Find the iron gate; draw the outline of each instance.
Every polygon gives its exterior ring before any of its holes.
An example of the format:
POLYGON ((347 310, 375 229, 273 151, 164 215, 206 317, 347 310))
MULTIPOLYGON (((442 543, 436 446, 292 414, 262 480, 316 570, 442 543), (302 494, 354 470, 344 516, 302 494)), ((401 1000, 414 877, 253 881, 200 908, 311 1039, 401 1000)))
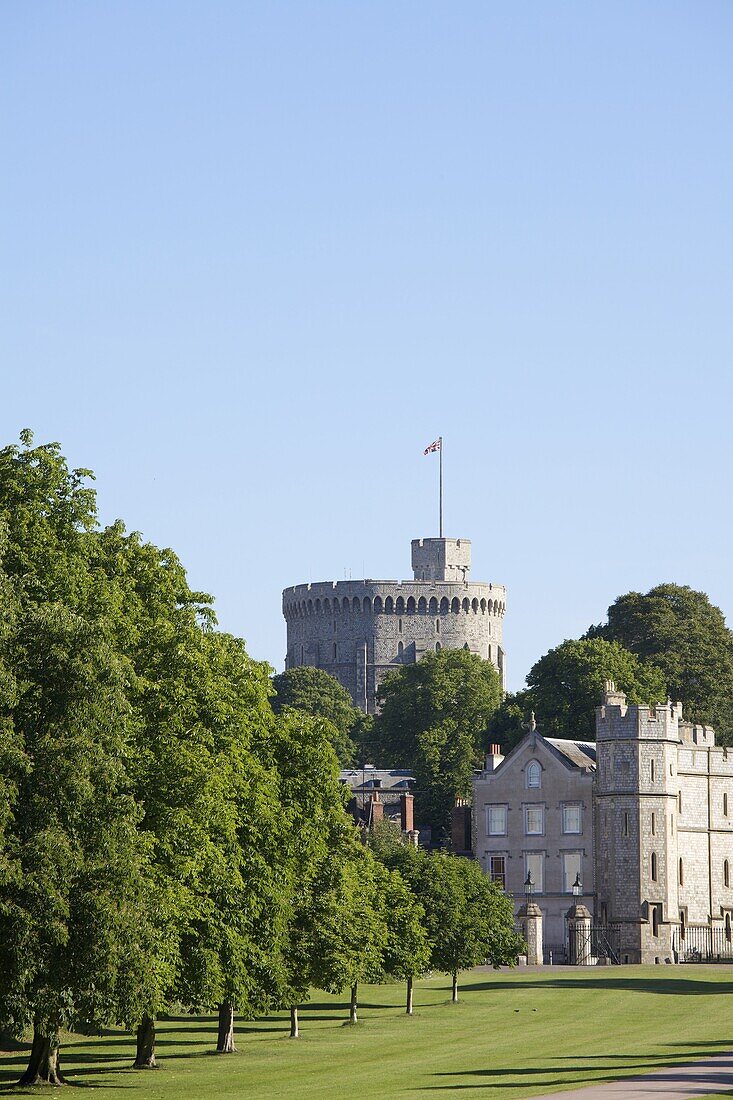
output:
POLYGON ((567 933, 563 944, 544 944, 543 955, 545 964, 604 965, 620 965, 620 944, 619 927, 615 925, 591 925, 587 931, 575 933, 576 939, 572 950, 567 933))

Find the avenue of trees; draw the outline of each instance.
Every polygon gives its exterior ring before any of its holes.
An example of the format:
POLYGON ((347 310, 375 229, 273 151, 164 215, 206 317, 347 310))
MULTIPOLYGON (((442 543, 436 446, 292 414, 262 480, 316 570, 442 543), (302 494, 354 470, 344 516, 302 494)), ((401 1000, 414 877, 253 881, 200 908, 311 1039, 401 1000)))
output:
MULTIPOLYGON (((509 901, 470 862, 408 850, 384 840, 365 846, 345 809, 337 756, 359 724, 321 684, 319 704, 303 705, 307 685, 272 686, 268 667, 250 659, 241 640, 217 630, 209 595, 193 591, 174 552, 145 543, 119 523, 100 528, 89 471, 69 469, 56 444, 37 446, 25 432, 20 445, 0 449, 0 1033, 33 1039, 23 1084, 64 1083, 58 1054, 63 1030, 123 1023, 137 1035, 136 1067, 155 1066, 155 1019, 174 1006, 218 1012, 218 1052, 235 1049, 234 1012, 251 1017, 272 1008, 290 1009, 292 1036, 298 1035, 298 1008, 314 988, 349 992, 349 1019, 358 1020, 358 984, 388 977, 407 983, 406 1011, 412 1011, 412 982, 432 967, 456 974, 476 962, 513 963, 520 948, 509 901)), ((452 698, 433 701, 447 724, 452 705, 466 706, 467 718, 451 732, 473 750, 499 689, 476 672, 466 695, 457 679, 448 677, 452 698)), ((447 726, 425 745, 426 777, 440 772, 430 753, 451 757, 447 726)))

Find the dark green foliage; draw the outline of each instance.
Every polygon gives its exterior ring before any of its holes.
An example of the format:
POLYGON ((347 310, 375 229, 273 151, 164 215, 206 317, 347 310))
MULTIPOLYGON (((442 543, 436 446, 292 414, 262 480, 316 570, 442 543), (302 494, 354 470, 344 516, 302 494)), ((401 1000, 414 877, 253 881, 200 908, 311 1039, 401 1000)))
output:
POLYGON ((378 754, 384 766, 411 769, 416 777, 416 813, 419 826, 429 824, 438 836, 449 828, 451 813, 456 797, 465 797, 470 793, 472 773, 486 745, 488 723, 500 703, 501 689, 498 674, 492 664, 464 650, 444 650, 437 653, 427 653, 418 663, 404 666, 387 676, 379 690, 381 712, 373 725, 378 754))
POLYGON ((361 717, 361 712, 355 707, 347 690, 332 676, 324 670, 308 666, 300 666, 285 671, 273 677, 272 684, 276 692, 272 700, 272 709, 278 714, 286 707, 291 707, 311 715, 325 719, 330 723, 329 739, 342 766, 347 766, 353 763, 355 752, 353 732, 361 717))
POLYGON ((726 625, 721 610, 713 605, 706 594, 687 587, 669 583, 656 586, 645 594, 631 592, 619 597, 609 608, 607 623, 590 629, 588 635, 620 643, 642 660, 660 667, 671 699, 683 702, 685 716, 697 722, 713 724, 720 743, 730 744, 733 740, 733 635, 726 625))
POLYGON ((512 901, 495 882, 490 881, 474 861, 441 852, 430 853, 401 844, 383 832, 373 843, 375 854, 391 869, 398 871, 425 912, 425 928, 431 948, 431 967, 451 974, 454 979, 454 999, 457 995, 457 974, 462 970, 486 963, 496 967, 515 964, 524 944, 515 927, 512 901))
POLYGON ((664 677, 658 668, 643 663, 634 655, 617 643, 595 638, 565 642, 549 652, 534 665, 527 677, 530 698, 536 713, 538 728, 543 735, 583 740, 595 740, 595 709, 601 702, 605 681, 613 679, 619 689, 625 691, 630 702, 653 703, 664 701, 667 695, 664 677))
POLYGON ((17 1034, 34 1025, 34 1051, 43 1053, 27 1080, 58 1075, 58 1030, 84 1020, 109 1021, 125 1015, 142 977, 144 948, 149 936, 150 893, 144 869, 150 847, 138 828, 142 814, 130 792, 128 768, 132 719, 127 694, 128 666, 115 647, 113 616, 106 586, 91 564, 90 542, 96 523, 93 492, 85 487, 84 471, 69 471, 56 445, 33 448, 30 433, 24 433, 24 448, 9 447, 0 452, 0 523, 3 528, 0 588, 9 602, 0 615, 0 691, 4 695, 0 729, 2 772, 0 798, 0 1025, 17 1034), (13 670, 14 681, 2 673, 2 665, 13 670))
POLYGON ((508 693, 492 717, 489 726, 488 743, 495 743, 500 745, 506 755, 522 738, 528 730, 534 703, 531 691, 526 690, 515 693, 508 693))

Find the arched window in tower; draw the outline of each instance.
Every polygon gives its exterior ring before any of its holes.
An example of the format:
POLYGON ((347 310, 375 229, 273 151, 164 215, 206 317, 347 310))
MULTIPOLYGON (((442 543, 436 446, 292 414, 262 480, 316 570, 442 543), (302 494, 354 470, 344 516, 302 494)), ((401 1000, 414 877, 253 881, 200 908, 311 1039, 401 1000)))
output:
POLYGON ((451 609, 453 613, 458 613, 460 610, 460 601, 458 597, 454 597, 451 603, 451 609))
POLYGON ((680 856, 679 861, 679 885, 684 887, 684 871, 683 860, 680 856))
POLYGON ((337 661, 337 644, 333 642, 333 660, 335 664, 337 661))
POLYGON ((425 597, 420 597, 418 603, 418 613, 425 614, 427 610, 427 602, 425 597))
POLYGON ((437 614, 438 608, 438 603, 436 597, 431 597, 429 604, 429 614, 433 615, 437 614))
POLYGON ((657 882, 658 872, 658 865, 657 856, 656 852, 651 852, 651 879, 653 882, 657 882))
POLYGON ((724 885, 726 888, 730 886, 730 867, 729 862, 726 858, 723 865, 723 873, 724 885))
POLYGON ((415 612, 415 600, 412 596, 408 598, 407 603, 406 609, 408 614, 415 612))
POLYGON ((398 632, 402 634, 403 628, 403 622, 401 618, 398 621, 398 632))
POLYGON ((435 644, 435 649, 436 653, 441 651, 441 643, 437 640, 435 644))
POLYGON ((384 605, 384 609, 385 613, 392 613, 394 608, 394 602, 392 597, 388 596, 385 600, 384 605))
POLYGON ((447 597, 443 597, 440 602, 440 614, 448 614, 450 607, 450 603, 447 597))
POLYGON ((724 792, 723 797, 723 815, 728 817, 728 796, 726 792, 724 792))
POLYGON ((655 937, 659 935, 659 906, 655 904, 652 908, 652 933, 655 937))
POLYGON ((680 937, 683 941, 686 937, 686 915, 685 910, 680 910, 679 919, 680 917, 680 937))
POLYGON ((436 619, 435 621, 435 625, 436 633, 440 633, 440 619, 436 619))
POLYGON ((728 912, 725 917, 725 937, 727 942, 730 943, 732 938, 731 919, 731 914, 728 912))
POLYGON ((655 780, 655 761, 652 759, 650 762, 650 780, 653 784, 655 780))
POLYGON ((397 614, 403 614, 405 609, 404 598, 400 595, 396 600, 395 606, 395 610, 397 614))
POLYGON ((528 788, 541 788, 541 767, 539 763, 533 760, 527 767, 526 780, 528 788))
POLYGON ((402 659, 404 654, 404 646, 402 642, 400 641, 397 648, 398 656, 399 659, 402 659))

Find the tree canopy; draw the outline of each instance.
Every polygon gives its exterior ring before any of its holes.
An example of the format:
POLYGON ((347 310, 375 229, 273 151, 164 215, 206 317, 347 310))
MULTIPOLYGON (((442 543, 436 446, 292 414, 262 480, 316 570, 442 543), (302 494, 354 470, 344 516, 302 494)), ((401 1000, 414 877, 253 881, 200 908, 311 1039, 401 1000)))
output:
POLYGON ((655 703, 666 700, 666 684, 660 670, 641 661, 617 642, 609 642, 601 638, 567 641, 550 651, 534 665, 527 677, 531 702, 537 716, 538 727, 544 735, 585 740, 595 740, 595 708, 600 704, 606 679, 615 681, 618 688, 626 693, 630 702, 655 703))
POLYGON ((286 670, 272 678, 272 683, 275 693, 272 699, 272 709, 279 714, 286 707, 291 707, 311 715, 325 719, 330 723, 329 739, 342 766, 347 766, 353 763, 355 751, 353 733, 361 717, 361 712, 354 706, 349 692, 340 684, 338 680, 323 669, 307 666, 300 666, 286 670))
POLYGON ((490 880, 476 862, 443 852, 429 852, 399 844, 383 833, 372 843, 375 854, 391 869, 399 872, 425 914, 425 930, 430 948, 430 965, 435 969, 451 974, 453 982, 453 1000, 458 1000, 458 975, 462 970, 487 963, 496 967, 515 964, 524 944, 515 927, 513 902, 496 883, 490 880))
POLYGON ((418 663, 403 666, 388 675, 381 684, 378 695, 381 710, 374 723, 374 738, 381 761, 386 766, 411 769, 416 777, 416 811, 419 823, 428 824, 438 833, 448 829, 455 798, 469 795, 473 768, 480 761, 489 722, 501 699, 501 687, 498 673, 492 664, 466 650, 445 650, 427 653, 418 663))
POLYGON ((654 587, 646 593, 631 592, 619 597, 608 609, 608 622, 591 628, 587 637, 598 637, 621 644, 643 661, 653 664, 661 670, 671 699, 683 702, 685 716, 696 721, 713 725, 723 744, 733 741, 733 634, 726 624, 721 610, 711 603, 706 594, 686 586, 666 583, 654 587))

